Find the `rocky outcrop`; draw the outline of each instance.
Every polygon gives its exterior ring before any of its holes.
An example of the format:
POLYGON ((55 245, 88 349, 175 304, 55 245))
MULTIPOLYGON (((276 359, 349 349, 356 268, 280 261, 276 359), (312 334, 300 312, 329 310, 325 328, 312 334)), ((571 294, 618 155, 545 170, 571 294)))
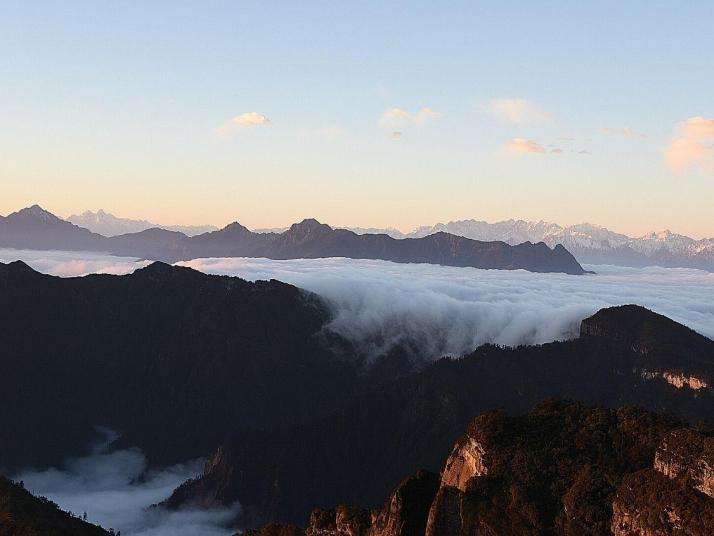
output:
POLYGON ((704 493, 711 493, 711 440, 700 432, 681 428, 682 424, 666 417, 629 407, 616 409, 588 408, 570 402, 548 401, 538 405, 527 415, 511 416, 499 411, 485 413, 475 418, 451 450, 440 476, 423 471, 401 483, 369 521, 366 511, 355 508, 340 507, 334 510, 314 510, 304 536, 597 536, 611 534, 618 536, 711 536, 714 532, 714 499, 704 493))
POLYGON ((471 423, 466 432, 456 443, 445 463, 441 475, 439 490, 430 506, 426 532, 426 536, 436 536, 452 534, 460 534, 463 522, 461 501, 471 479, 489 474, 489 446, 486 439, 489 435, 487 430, 492 414, 486 416, 478 417, 471 423))
POLYGON ((241 533, 237 533, 233 536, 305 536, 305 531, 297 526, 275 523, 271 523, 258 530, 252 529, 247 529, 241 533))
POLYGON ((455 487, 447 486, 442 486, 439 490, 430 508, 425 535, 428 536, 456 535, 461 534, 462 524, 461 502, 463 497, 463 492, 455 487))
POLYGON ((693 429, 682 429, 674 431, 664 438, 655 455, 654 468, 661 473, 671 479, 680 480, 714 499, 714 438, 705 436, 693 429))
POLYGON ((368 510, 351 506, 341 505, 334 509, 325 510, 323 509, 316 509, 311 513, 309 525, 305 532, 305 536, 368 536, 371 525, 371 515, 368 510))
POLYGON ((613 512, 611 530, 614 536, 709 536, 714 533, 714 501, 690 488, 679 484, 652 469, 646 469, 626 476, 623 480, 618 490, 612 506, 613 512))
POLYGON ((456 488, 463 492, 466 488, 466 484, 471 477, 488 474, 488 465, 486 459, 486 450, 483 444, 473 437, 466 436, 457 442, 445 465, 442 475, 441 486, 447 486, 456 488))
POLYGON ((660 378, 668 383, 678 389, 690 389, 694 391, 699 391, 704 389, 708 389, 710 385, 708 381, 702 377, 691 374, 685 374, 680 372, 666 371, 656 371, 643 369, 640 374, 643 380, 652 380, 660 378))
POLYGON ((414 476, 408 478, 399 485, 386 502, 382 510, 374 515, 372 525, 369 536, 420 536, 425 533, 430 507, 439 488, 439 478, 436 474, 426 471, 421 471, 414 476))

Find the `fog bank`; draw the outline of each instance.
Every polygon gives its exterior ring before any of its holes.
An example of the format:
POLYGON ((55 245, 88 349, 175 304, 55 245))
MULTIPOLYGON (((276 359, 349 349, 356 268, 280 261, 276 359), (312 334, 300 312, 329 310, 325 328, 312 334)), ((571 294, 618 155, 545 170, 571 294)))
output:
POLYGON ((112 528, 121 532, 123 536, 225 536, 235 533, 227 526, 238 512, 238 507, 232 509, 193 511, 169 511, 163 508, 150 506, 166 499, 176 487, 186 480, 200 474, 202 465, 199 461, 174 466, 163 470, 146 472, 146 460, 139 448, 107 452, 102 449, 108 442, 104 441, 96 446, 89 456, 68 460, 62 468, 55 468, 39 471, 29 470, 12 477, 17 481, 22 480, 27 490, 36 495, 43 495, 56 502, 62 509, 81 516, 86 512, 88 521, 100 525, 106 529, 112 528))
POLYGON ((281 261, 241 258, 195 259, 181 264, 209 273, 235 275, 251 280, 275 278, 320 294, 330 302, 335 316, 331 328, 354 341, 369 344, 376 339, 391 344, 407 339, 415 342, 434 358, 444 354, 460 355, 488 342, 505 345, 531 344, 571 338, 577 335, 580 321, 603 307, 631 303, 640 304, 672 318, 714 339, 714 273, 691 269, 635 268, 608 266, 589 266, 596 274, 573 276, 562 274, 538 274, 525 271, 487 270, 419 264, 399 264, 383 261, 340 259, 294 260, 281 261))
MULTIPOLYGON (((329 303, 335 317, 330 328, 361 345, 367 355, 407 340, 420 349, 423 355, 433 358, 446 354, 460 355, 486 342, 508 345, 542 343, 577 336, 580 321, 603 307, 628 303, 640 304, 672 318, 714 339, 714 274, 700 270, 656 267, 636 268, 597 265, 585 267, 598 273, 590 275, 538 274, 525 271, 486 270, 419 264, 398 264, 385 261, 353 260, 344 258, 281 261, 249 258, 200 259, 179 263, 209 273, 239 276, 249 280, 274 278, 320 294, 329 303)), ((22 259, 39 271, 63 276, 80 275, 94 272, 125 274, 145 265, 146 261, 91 253, 0 250, 0 262, 22 259)))

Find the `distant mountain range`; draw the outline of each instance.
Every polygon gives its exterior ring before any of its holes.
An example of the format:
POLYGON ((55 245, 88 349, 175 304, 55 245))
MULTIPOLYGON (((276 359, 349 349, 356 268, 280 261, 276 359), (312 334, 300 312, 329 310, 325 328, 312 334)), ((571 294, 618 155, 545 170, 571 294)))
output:
MULTIPOLYGON (((349 227, 344 229, 358 235, 386 235, 394 239, 420 239, 441 233, 483 242, 504 242, 509 245, 517 245, 527 242, 534 244, 542 242, 551 248, 562 244, 580 263, 607 264, 637 267, 655 265, 667 267, 686 267, 714 271, 714 238, 698 240, 666 230, 635 237, 615 232, 601 226, 585 223, 565 227, 557 224, 541 221, 536 222, 512 219, 492 223, 471 219, 418 227, 407 234, 395 228, 375 228, 349 227)), ((211 234, 205 241, 215 243, 221 240, 216 232, 226 236, 228 228, 249 230, 235 222, 220 230, 210 225, 184 226, 160 226, 147 221, 121 218, 100 210, 71 216, 65 220, 91 232, 109 238, 122 237, 104 251, 114 252, 117 247, 125 254, 134 255, 133 250, 137 248, 141 256, 158 260, 185 259, 190 249, 184 238, 196 238, 192 246, 202 241, 200 235, 211 234)), ((57 235, 44 228, 45 237, 27 237, 28 242, 44 244, 49 241, 57 249, 78 249, 71 244, 92 240, 75 232, 66 244, 59 240, 57 235)), ((11 215, 56 222, 58 218, 36 205, 11 215)), ((248 231, 254 235, 282 235, 296 226, 285 228, 267 228, 248 231)), ((286 258, 287 253, 272 252, 270 247, 264 245, 264 256, 275 258, 286 258)), ((386 252, 365 252, 358 258, 385 258, 386 252)), ((314 251, 306 257, 322 257, 330 254, 314 251)), ((261 238, 253 236, 250 249, 254 249, 261 238)), ((0 247, 8 241, 0 234, 0 247)), ((339 256, 357 257, 357 254, 345 255, 343 250, 339 256)), ((339 233, 342 229, 332 227, 332 232, 339 233)), ((293 251, 289 254, 303 256, 300 252, 293 251)), ((240 249, 233 243, 231 250, 240 249)), ((434 262, 427 259, 416 262, 434 262)), ((227 255, 222 250, 217 255, 227 255)), ((266 244, 272 240, 263 238, 266 244)), ((27 245, 22 247, 37 248, 27 245)))
MULTIPOLYGON (((594 224, 584 223, 565 227, 557 224, 541 221, 537 222, 511 219, 492 223, 471 219, 418 227, 411 232, 405 233, 395 228, 377 228, 345 227, 358 234, 385 234, 396 239, 419 238, 439 232, 443 232, 476 240, 487 241, 503 241, 512 245, 529 241, 533 243, 543 242, 552 247, 560 243, 582 263, 605 264, 638 267, 655 265, 667 267, 686 267, 714 271, 714 238, 696 239, 667 230, 649 233, 640 237, 631 237, 594 224)), ((285 228, 257 229, 254 232, 283 232, 285 228)))
POLYGON ((135 233, 154 228, 180 232, 188 236, 193 236, 217 230, 217 227, 209 225, 162 225, 153 223, 146 220, 137 220, 117 217, 100 209, 96 212, 88 211, 78 214, 69 216, 66 220, 76 225, 87 229, 95 233, 110 237, 130 233, 135 233))
POLYGON ((656 265, 670 267, 688 267, 714 271, 714 238, 698 240, 666 230, 661 232, 652 232, 640 237, 632 237, 611 231, 607 228, 586 223, 564 227, 554 223, 517 220, 508 220, 492 223, 471 219, 420 227, 409 233, 403 233, 393 228, 381 229, 350 228, 355 232, 385 233, 395 238, 419 238, 438 232, 444 232, 477 240, 500 240, 510 244, 517 244, 527 241, 534 243, 543 242, 552 247, 560 243, 582 263, 605 264, 636 266, 656 265))
POLYGON ((313 219, 308 219, 293 225, 283 233, 255 233, 236 222, 220 230, 190 237, 179 232, 156 228, 109 237, 93 232, 62 219, 35 205, 0 219, 0 247, 14 248, 97 251, 111 254, 171 262, 206 257, 260 257, 280 259, 341 257, 360 259, 378 259, 401 263, 423 263, 489 269, 523 269, 535 272, 559 272, 571 274, 583 274, 584 270, 572 255, 560 244, 552 248, 543 243, 510 245, 500 241, 479 241, 443 232, 439 232, 420 238, 395 239, 384 234, 357 234, 348 230, 332 228, 313 219))

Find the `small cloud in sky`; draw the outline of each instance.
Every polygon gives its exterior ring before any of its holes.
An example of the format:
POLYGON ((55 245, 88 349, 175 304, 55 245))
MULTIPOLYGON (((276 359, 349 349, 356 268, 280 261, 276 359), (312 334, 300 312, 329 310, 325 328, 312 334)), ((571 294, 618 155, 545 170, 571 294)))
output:
POLYGON ((504 146, 503 151, 506 156, 518 156, 526 154, 541 154, 546 152, 542 145, 533 140, 522 138, 514 138, 504 146))
POLYGON ((714 120, 698 116, 686 119, 675 126, 675 136, 664 151, 665 160, 669 168, 679 173, 689 169, 698 169, 710 173, 714 173, 714 120))
POLYGON ((222 135, 226 135, 241 129, 253 127, 264 126, 271 124, 270 120, 266 115, 256 112, 246 112, 235 117, 215 129, 216 133, 222 135))
POLYGON ((412 125, 423 125, 440 118, 442 114, 428 107, 424 107, 413 113, 400 108, 395 107, 386 109, 381 115, 379 121, 380 126, 385 129, 392 130, 396 127, 402 127, 412 125))
POLYGON ((502 122, 514 124, 521 126, 542 123, 548 121, 552 116, 535 104, 525 99, 519 98, 498 98, 490 101, 490 103, 481 108, 498 120, 502 122))
POLYGON ((628 127, 616 128, 610 128, 606 127, 601 129, 603 133, 619 136, 621 136, 627 139, 645 138, 647 136, 642 133, 634 131, 633 129, 628 127))

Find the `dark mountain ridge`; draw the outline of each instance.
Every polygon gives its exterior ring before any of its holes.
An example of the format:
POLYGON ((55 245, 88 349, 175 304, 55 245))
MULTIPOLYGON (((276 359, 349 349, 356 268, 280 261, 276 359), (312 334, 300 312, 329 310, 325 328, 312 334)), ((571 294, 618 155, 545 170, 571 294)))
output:
POLYGON ((714 398, 710 384, 714 367, 714 342, 637 305, 605 309, 583 322, 582 335, 575 340, 510 349, 486 344, 460 359, 440 359, 413 371, 406 367, 386 376, 385 355, 370 369, 365 369, 348 341, 328 332, 331 313, 318 296, 277 281, 248 282, 235 277, 214 276, 158 262, 127 276, 96 275, 62 279, 37 273, 23 263, 0 264, 0 369, 4 373, 0 396, 0 464, 9 472, 28 466, 58 466, 66 456, 82 454, 93 438, 95 424, 123 432, 115 447, 138 446, 146 452, 151 467, 164 466, 202 456, 211 456, 202 476, 179 487, 167 503, 170 507, 231 505, 238 499, 248 526, 274 520, 303 524, 311 508, 345 502, 376 508, 391 488, 421 467, 436 472, 473 416, 497 407, 519 416, 544 398, 557 397, 606 406, 637 405, 654 411, 671 413, 688 422, 712 421, 714 398))
POLYGON ((341 257, 357 259, 378 259, 401 263, 422 263, 490 269, 523 269, 535 272, 559 272, 578 275, 584 273, 583 268, 561 244, 552 249, 543 243, 534 244, 527 242, 514 246, 501 242, 483 242, 441 232, 421 238, 396 239, 384 234, 359 234, 343 229, 334 229, 313 219, 307 219, 293 225, 283 233, 255 233, 235 222, 220 230, 190 237, 178 232, 156 228, 107 238, 65 221, 35 205, 0 220, 0 247, 33 249, 82 250, 171 262, 203 257, 259 257, 282 259, 341 257))
POLYGON ((88 523, 69 513, 63 511, 54 503, 43 497, 35 497, 31 494, 21 485, 0 476, 0 536, 109 536, 114 533, 105 530, 98 526, 88 523))
MULTIPOLYGON (((303 524, 306 514, 313 506, 329 506, 339 502, 375 507, 387 491, 416 469, 438 470, 452 443, 473 415, 498 407, 519 415, 545 398, 556 397, 609 406, 638 405, 658 412, 671 413, 691 422, 713 422, 714 396, 707 379, 714 368, 714 342, 706 339, 706 347, 700 347, 700 336, 692 331, 690 340, 679 338, 687 329, 673 322, 674 332, 660 331, 656 337, 665 343, 663 355, 655 346, 645 355, 620 340, 618 331, 601 331, 599 335, 531 347, 501 348, 489 344, 460 359, 441 359, 424 370, 362 392, 324 421, 298 426, 279 434, 255 435, 250 441, 243 437, 228 442, 210 461, 202 477, 178 489, 168 504, 196 504, 214 506, 240 500, 248 523, 261 519, 276 519, 303 524), (682 368, 691 371, 703 384, 676 381, 682 368), (676 339, 680 343, 678 354, 671 354, 665 345, 676 339)), ((639 327, 670 320, 640 307, 628 306, 601 310, 598 317, 619 316, 624 311, 639 327)))

